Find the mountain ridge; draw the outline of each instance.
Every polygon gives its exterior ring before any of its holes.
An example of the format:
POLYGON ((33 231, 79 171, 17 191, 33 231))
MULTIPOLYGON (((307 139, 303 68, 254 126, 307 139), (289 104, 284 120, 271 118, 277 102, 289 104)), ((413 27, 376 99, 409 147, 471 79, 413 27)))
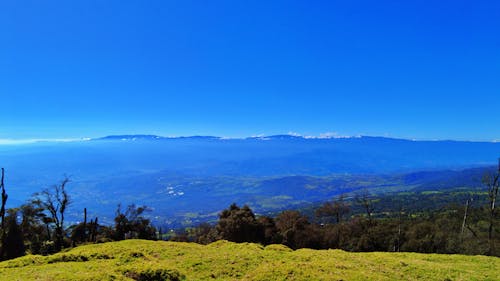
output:
POLYGON ((84 141, 88 140, 92 141, 105 140, 162 140, 189 139, 226 140, 350 140, 354 139, 369 140, 380 140, 410 142, 425 142, 436 143, 440 142, 445 143, 489 143, 496 144, 500 142, 494 140, 490 141, 480 140, 465 140, 443 139, 414 139, 393 137, 365 135, 341 136, 314 136, 290 134, 263 135, 261 136, 235 137, 226 137, 211 135, 201 135, 179 136, 163 136, 152 134, 125 134, 123 135, 109 135, 102 137, 78 139, 84 141))

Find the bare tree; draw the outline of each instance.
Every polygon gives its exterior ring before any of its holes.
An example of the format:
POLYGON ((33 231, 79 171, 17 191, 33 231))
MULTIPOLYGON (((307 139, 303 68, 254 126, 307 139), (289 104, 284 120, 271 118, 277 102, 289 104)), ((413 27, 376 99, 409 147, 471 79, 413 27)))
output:
POLYGON ((87 210, 88 209, 84 208, 84 220, 83 224, 84 234, 84 239, 86 242, 87 238, 87 210))
POLYGON ((343 219, 343 217, 347 215, 350 211, 349 205, 344 201, 345 197, 345 194, 341 194, 338 198, 337 200, 327 201, 329 202, 324 203, 321 207, 316 210, 316 216, 321 217, 325 216, 328 217, 334 217, 336 221, 336 223, 341 223, 343 219))
POLYGON ((371 198, 370 194, 367 190, 363 190, 361 194, 357 194, 356 197, 356 201, 363 207, 365 211, 370 225, 372 225, 372 215, 374 211, 373 199, 371 198))
POLYGON ((54 237, 55 248, 57 252, 64 246, 64 242, 65 232, 64 225, 65 213, 67 208, 71 202, 68 193, 67 194, 66 186, 69 181, 67 177, 58 185, 54 185, 51 189, 45 189, 41 192, 34 195, 33 203, 39 206, 49 213, 50 219, 46 222, 54 224, 54 237))
POLYGON ((400 252, 402 240, 402 232, 403 214, 404 212, 402 203, 400 202, 398 210, 398 227, 395 242, 394 247, 394 251, 396 252, 400 252))
POLYGON ((489 216, 488 239, 488 254, 491 255, 494 251, 493 228, 495 217, 496 212, 495 207, 496 201, 498 194, 499 188, 500 166, 500 159, 499 159, 497 172, 493 174, 487 172, 483 177, 483 183, 488 187, 489 207, 489 216))
POLYGON ((467 225, 467 220, 469 207, 473 200, 472 196, 471 198, 470 198, 466 200, 464 214, 463 221, 461 229, 461 239, 463 239, 464 231, 467 225))

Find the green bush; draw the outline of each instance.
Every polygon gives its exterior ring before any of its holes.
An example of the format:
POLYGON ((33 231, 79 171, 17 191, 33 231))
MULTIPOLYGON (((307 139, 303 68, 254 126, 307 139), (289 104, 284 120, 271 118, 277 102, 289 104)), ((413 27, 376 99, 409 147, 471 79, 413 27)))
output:
POLYGON ((186 278, 176 270, 165 269, 159 268, 149 268, 141 269, 135 268, 133 269, 127 269, 124 273, 126 277, 139 281, 178 281, 183 280, 186 278))

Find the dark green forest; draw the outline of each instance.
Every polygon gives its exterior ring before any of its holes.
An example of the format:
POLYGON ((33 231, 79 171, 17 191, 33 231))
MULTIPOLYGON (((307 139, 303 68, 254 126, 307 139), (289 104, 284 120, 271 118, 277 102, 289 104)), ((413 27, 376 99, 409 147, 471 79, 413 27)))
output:
POLYGON ((1 224, 0 237, 0 259, 5 260, 28 254, 52 254, 68 248, 84 244, 134 239, 185 241, 206 244, 219 240, 227 240, 235 242, 252 242, 264 244, 283 244, 291 248, 336 249, 365 252, 372 251, 439 253, 499 256, 500 230, 498 211, 495 205, 499 187, 500 165, 498 171, 483 175, 483 189, 449 189, 442 191, 422 191, 378 194, 374 195, 367 190, 350 194, 343 194, 315 206, 294 210, 286 210, 270 215, 256 215, 248 205, 240 206, 233 204, 221 212, 217 221, 183 229, 167 230, 153 226, 147 215, 149 207, 133 205, 117 207, 113 225, 100 225, 98 217, 87 218, 87 210, 83 209, 82 223, 67 225, 65 218, 67 208, 74 202, 66 187, 71 182, 67 177, 59 183, 34 194, 25 204, 15 208, 5 209, 8 196, 5 184, 5 173, 2 168, 1 181, 2 204, 0 211, 1 224))
MULTIPOLYGON (((413 212, 405 209, 404 204, 400 204, 392 211, 386 211, 386 205, 383 212, 376 213, 378 203, 382 202, 384 198, 370 197, 361 197, 346 199, 341 196, 316 208, 312 216, 307 216, 312 210, 286 210, 274 217, 264 216, 256 216, 248 206, 240 207, 234 204, 220 214, 218 222, 214 225, 203 224, 195 228, 188 228, 169 236, 171 240, 182 241, 192 241, 205 244, 222 239, 237 242, 255 242, 263 244, 283 244, 293 249, 303 248, 324 249, 339 249, 362 252, 373 251, 465 254, 500 255, 496 246, 500 242, 499 219, 496 211, 492 221, 492 232, 490 237, 490 212, 489 205, 472 205, 476 196, 481 201, 487 198, 484 194, 475 194, 472 190, 463 205, 452 204, 438 209, 426 209, 413 212)), ((415 202, 426 202, 427 194, 414 194, 415 202)), ((465 192, 461 191, 456 197, 462 197, 465 192)), ((439 200, 439 196, 434 196, 433 200, 439 200)))

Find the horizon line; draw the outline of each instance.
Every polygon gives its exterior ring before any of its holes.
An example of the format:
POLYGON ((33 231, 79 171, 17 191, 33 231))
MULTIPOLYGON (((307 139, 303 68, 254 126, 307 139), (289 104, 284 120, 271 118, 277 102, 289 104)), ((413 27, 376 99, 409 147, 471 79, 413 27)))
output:
POLYGON ((262 134, 254 135, 243 137, 230 137, 224 136, 208 135, 164 136, 153 134, 122 134, 108 135, 101 137, 92 138, 88 137, 74 138, 0 138, 0 145, 17 145, 41 143, 55 143, 60 142, 64 143, 73 142, 79 142, 101 140, 105 140, 111 138, 122 138, 122 140, 134 140, 145 137, 161 139, 174 139, 203 137, 210 138, 216 138, 222 140, 233 140, 255 139, 268 140, 273 137, 286 136, 307 139, 337 139, 360 138, 365 137, 380 138, 400 140, 413 141, 417 142, 422 141, 430 141, 434 142, 441 141, 469 142, 488 143, 499 143, 500 140, 496 139, 492 140, 469 140, 447 139, 435 139, 415 138, 411 138, 374 135, 366 135, 362 134, 354 135, 340 135, 336 133, 322 133, 318 135, 305 135, 294 132, 287 132, 289 133, 268 135, 262 134))

